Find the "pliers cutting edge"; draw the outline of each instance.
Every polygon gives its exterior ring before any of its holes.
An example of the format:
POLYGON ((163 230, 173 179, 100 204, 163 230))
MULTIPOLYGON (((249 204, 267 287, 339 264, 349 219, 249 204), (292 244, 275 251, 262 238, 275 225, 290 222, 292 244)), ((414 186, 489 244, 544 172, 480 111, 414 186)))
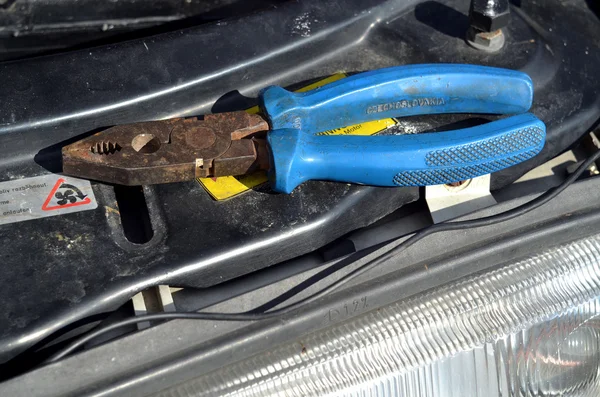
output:
POLYGON ((202 177, 241 175, 259 169, 269 169, 272 187, 275 191, 288 193, 306 180, 325 180, 381 186, 419 186, 457 182, 503 169, 531 158, 542 150, 545 140, 545 124, 528 112, 533 100, 533 84, 527 75, 516 71, 471 65, 440 64, 401 66, 361 73, 304 93, 293 93, 275 86, 265 89, 259 98, 264 117, 238 112, 207 115, 203 118, 174 119, 116 126, 63 148, 63 169, 66 174, 118 184, 137 185, 177 182, 202 177), (442 113, 518 114, 513 116, 470 128, 444 132, 407 135, 363 136, 321 136, 316 133, 369 121, 393 117, 442 113))

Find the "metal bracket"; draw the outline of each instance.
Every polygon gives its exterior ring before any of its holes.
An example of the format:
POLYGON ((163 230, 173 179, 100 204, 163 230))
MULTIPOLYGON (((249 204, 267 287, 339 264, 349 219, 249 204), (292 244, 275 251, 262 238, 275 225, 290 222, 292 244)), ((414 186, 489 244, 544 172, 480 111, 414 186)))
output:
POLYGON ((434 223, 438 223, 458 217, 492 205, 496 204, 496 201, 490 192, 490 173, 479 177, 453 184, 427 186, 425 190, 425 197, 434 223))

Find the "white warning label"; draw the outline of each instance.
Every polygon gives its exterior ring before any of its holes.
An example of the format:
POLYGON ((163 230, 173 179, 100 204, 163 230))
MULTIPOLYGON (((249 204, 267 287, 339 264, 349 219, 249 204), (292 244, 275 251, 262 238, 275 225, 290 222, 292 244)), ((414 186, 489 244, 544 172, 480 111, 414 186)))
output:
POLYGON ((89 181, 57 175, 44 175, 44 176, 0 182, 0 224, 5 224, 76 212, 94 209, 98 206, 89 181))

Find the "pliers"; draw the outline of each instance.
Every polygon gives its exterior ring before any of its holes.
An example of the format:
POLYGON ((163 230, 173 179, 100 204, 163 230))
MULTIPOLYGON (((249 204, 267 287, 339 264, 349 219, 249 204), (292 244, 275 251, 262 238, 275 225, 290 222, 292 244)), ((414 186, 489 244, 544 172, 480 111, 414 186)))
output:
POLYGON ((500 170, 534 157, 544 146, 546 130, 544 123, 528 112, 533 100, 533 83, 526 74, 510 70, 470 65, 436 64, 399 66, 357 74, 305 93, 293 93, 276 86, 266 88, 259 97, 262 116, 236 112, 207 115, 202 118, 173 119, 116 126, 63 148, 63 170, 66 174, 118 184, 139 185, 175 182, 204 177, 239 175, 268 168, 273 191, 288 193, 307 180, 324 180, 380 186, 419 186, 457 182, 500 170), (323 136, 316 133, 383 118, 441 113, 517 114, 509 117, 470 128, 443 132, 406 135, 364 136, 323 136))

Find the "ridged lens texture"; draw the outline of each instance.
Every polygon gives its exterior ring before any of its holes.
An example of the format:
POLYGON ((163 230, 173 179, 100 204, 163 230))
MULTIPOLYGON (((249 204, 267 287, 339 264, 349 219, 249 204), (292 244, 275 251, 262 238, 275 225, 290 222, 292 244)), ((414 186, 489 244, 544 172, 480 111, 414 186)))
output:
POLYGON ((600 361, 600 318, 600 298, 573 308, 564 314, 498 340, 409 371, 398 371, 362 384, 339 391, 335 396, 409 396, 452 397, 547 396, 600 396, 600 388, 598 368, 600 361))
POLYGON ((450 284, 408 300, 396 303, 302 338, 301 342, 290 343, 188 382, 160 394, 166 396, 203 396, 214 395, 257 396, 372 395, 433 396, 600 396, 598 385, 600 305, 600 235, 568 244, 493 271, 450 284))

